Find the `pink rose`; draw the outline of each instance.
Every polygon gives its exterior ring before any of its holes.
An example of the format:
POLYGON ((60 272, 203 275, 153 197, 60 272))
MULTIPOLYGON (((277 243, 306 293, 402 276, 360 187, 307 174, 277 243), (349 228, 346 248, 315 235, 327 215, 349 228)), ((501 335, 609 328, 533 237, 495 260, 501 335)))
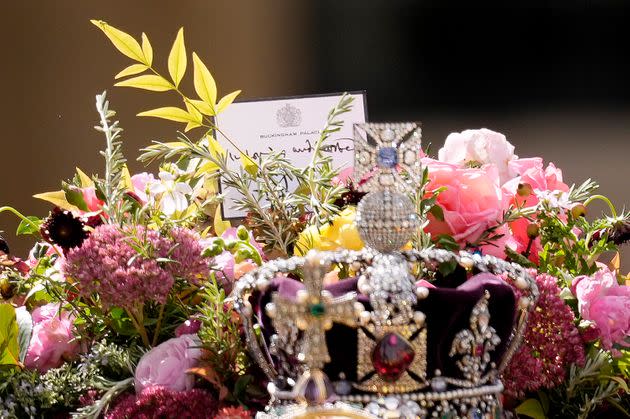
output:
POLYGON ((135 391, 139 394, 146 389, 156 387, 162 387, 172 391, 184 391, 192 389, 195 381, 194 376, 186 371, 196 366, 202 354, 200 347, 201 342, 196 335, 184 334, 184 335, 170 339, 155 347, 141 357, 135 372, 135 391))
POLYGON ((615 343, 630 348, 630 344, 626 340, 630 335, 630 287, 618 284, 615 273, 610 271, 607 267, 600 265, 600 270, 591 276, 579 276, 574 279, 572 285, 572 290, 578 300, 578 308, 583 319, 592 321, 598 330, 603 347, 610 350, 615 343))
POLYGON ((474 167, 492 164, 497 168, 499 176, 500 184, 502 184, 508 180, 513 176, 509 167, 509 162, 517 158, 514 154, 514 146, 508 142, 503 134, 484 128, 477 130, 466 130, 460 133, 452 133, 446 138, 444 146, 438 151, 438 160, 444 162, 454 164, 460 167, 474 167))
MULTIPOLYGON (((540 197, 547 196, 556 202, 559 207, 562 195, 570 189, 562 180, 562 171, 551 162, 545 169, 541 157, 512 160, 509 164, 509 168, 517 176, 505 183, 502 188, 510 198, 509 203, 515 206, 531 207, 538 205, 540 197), (527 184, 531 189, 523 196, 518 187, 523 184, 527 184)), ((530 241, 526 231, 530 221, 524 218, 509 223, 514 239, 518 245, 516 251, 520 253, 526 250, 530 241)), ((533 262, 538 263, 538 254, 542 249, 539 238, 535 238, 530 246, 530 258, 533 262)))
MULTIPOLYGON (((437 204, 443 210, 444 220, 439 220, 432 215, 429 216, 430 221, 425 230, 433 235, 449 234, 462 246, 476 241, 486 229, 496 225, 498 221, 502 219, 503 211, 506 206, 503 194, 499 185, 499 179, 496 167, 489 165, 483 168, 461 168, 453 164, 445 163, 425 158, 422 164, 428 167, 429 177, 428 192, 441 187, 447 188, 437 196, 437 204)), ((500 247, 499 254, 504 250, 500 247)))
POLYGON ((331 183, 334 185, 347 185, 349 181, 350 182, 353 182, 353 176, 354 168, 352 167, 348 167, 340 171, 338 175, 332 178, 331 183))
POLYGON ((151 174, 144 172, 131 176, 131 182, 133 186, 133 193, 138 197, 142 204, 147 203, 149 199, 147 195, 147 191, 150 184, 156 181, 155 177, 151 174))
POLYGON ((81 188, 81 192, 84 200, 87 206, 89 212, 93 212, 100 211, 105 202, 99 199, 98 198, 94 186, 89 187, 81 188))
POLYGON ((32 314, 33 328, 31 341, 30 341, 25 360, 26 367, 32 369, 36 369, 41 372, 45 372, 51 368, 56 368, 61 366, 65 360, 69 360, 78 353, 79 347, 79 343, 74 340, 74 336, 72 332, 74 317, 68 313, 63 311, 60 314, 60 304, 51 303, 35 309, 32 314))

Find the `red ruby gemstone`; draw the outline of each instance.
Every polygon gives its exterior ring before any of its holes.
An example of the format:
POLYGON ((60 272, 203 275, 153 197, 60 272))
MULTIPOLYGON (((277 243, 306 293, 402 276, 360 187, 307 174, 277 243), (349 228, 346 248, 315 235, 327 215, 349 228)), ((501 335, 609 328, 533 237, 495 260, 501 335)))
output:
POLYGON ((392 382, 398 380, 407 369, 415 357, 415 353, 410 343, 403 337, 397 333, 386 333, 380 340, 375 347, 372 354, 372 362, 376 372, 382 379, 388 382, 392 382))

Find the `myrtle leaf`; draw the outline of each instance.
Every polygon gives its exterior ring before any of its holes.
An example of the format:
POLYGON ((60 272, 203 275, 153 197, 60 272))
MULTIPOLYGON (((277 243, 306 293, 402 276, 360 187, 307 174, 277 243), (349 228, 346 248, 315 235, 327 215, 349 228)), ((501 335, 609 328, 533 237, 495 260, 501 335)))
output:
POLYGON ((216 108, 216 114, 220 113, 228 107, 235 99, 241 92, 241 90, 237 90, 226 95, 222 98, 220 100, 216 108))
POLYGON ((213 109, 214 109, 217 97, 217 89, 215 80, 206 66, 197 55, 196 53, 193 53, 194 73, 194 86, 198 96, 213 109))
POLYGON ((214 108, 209 105, 205 102, 201 100, 189 99, 187 103, 189 103, 193 106, 200 112, 206 115, 213 116, 215 115, 215 111, 214 108))
POLYGON ((63 191, 58 191, 42 193, 33 195, 34 198, 41 199, 51 203, 56 206, 62 209, 66 210, 75 211, 79 209, 67 201, 65 192, 63 191))
POLYGON ((148 65, 145 59, 144 53, 139 43, 130 35, 120 30, 109 25, 105 22, 100 20, 91 20, 91 22, 101 30, 110 40, 119 51, 130 58, 142 63, 148 65))
POLYGON ((153 49, 147 36, 143 31, 142 36, 142 48, 143 54, 145 58, 147 66, 151 66, 152 65, 153 55, 153 49))
POLYGON ((168 59, 168 70, 173 82, 177 88, 185 73, 187 65, 187 59, 184 38, 184 32, 183 28, 180 28, 170 51, 168 59))
POLYGON ((115 86, 124 87, 131 87, 160 92, 169 90, 173 89, 173 85, 165 79, 160 76, 156 75, 142 75, 121 81, 115 84, 115 86))
POLYGON ((133 75, 138 74, 144 71, 148 68, 146 65, 142 64, 132 64, 121 71, 117 74, 116 74, 114 78, 117 79, 124 77, 133 75))
POLYGON ((81 187, 85 188, 88 187, 93 187, 94 183, 92 179, 84 172, 80 169, 81 168, 76 167, 76 171, 80 181, 81 187))
POLYGON ((41 221, 38 217, 32 216, 26 216, 27 220, 22 220, 18 226, 16 233, 16 235, 21 235, 36 234, 39 230, 41 221))
POLYGON ((174 121, 187 123, 190 122, 197 122, 196 118, 188 112, 180 108, 174 107, 164 107, 150 110, 139 113, 137 116, 147 116, 160 118, 174 121))

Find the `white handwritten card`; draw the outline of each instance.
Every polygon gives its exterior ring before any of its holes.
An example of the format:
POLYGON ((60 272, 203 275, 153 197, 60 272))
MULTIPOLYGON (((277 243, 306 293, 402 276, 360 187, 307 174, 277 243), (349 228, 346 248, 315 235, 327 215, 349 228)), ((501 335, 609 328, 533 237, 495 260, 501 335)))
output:
MULTIPOLYGON (((272 151, 284 152, 286 158, 299 167, 306 166, 310 161, 313 149, 325 125, 328 113, 339 101, 341 94, 281 98, 235 102, 217 117, 216 124, 224 134, 244 152, 256 160, 272 151)), ((352 167, 354 154, 353 141, 353 124, 366 122, 365 93, 351 93, 354 98, 351 111, 340 116, 344 121, 343 128, 328 139, 326 150, 332 157, 334 165, 339 168, 352 167)), ((225 200, 223 207, 224 218, 243 218, 246 214, 234 208, 233 199, 239 197, 238 192, 230 188, 224 188, 225 200)), ((228 165, 237 169, 240 164, 240 153, 221 134, 217 133, 217 139, 228 152, 228 165)), ((295 189, 297 185, 288 184, 288 188, 295 189)))

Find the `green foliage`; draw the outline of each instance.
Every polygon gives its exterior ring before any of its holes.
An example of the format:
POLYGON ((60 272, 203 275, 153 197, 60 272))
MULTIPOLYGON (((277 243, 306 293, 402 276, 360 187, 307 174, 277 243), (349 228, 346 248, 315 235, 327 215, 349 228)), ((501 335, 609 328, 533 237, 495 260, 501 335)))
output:
POLYGON ((123 347, 103 342, 96 342, 92 347, 90 352, 81 356, 74 362, 66 363, 59 368, 53 368, 43 374, 30 370, 24 370, 0 371, 0 416, 9 418, 38 417, 47 417, 55 412, 66 412, 74 410, 79 406, 79 398, 89 390, 103 392, 120 382, 128 382, 129 377, 133 375, 134 366, 141 354, 137 347, 123 347))
POLYGON ((339 117, 351 109, 352 97, 348 95, 343 95, 337 105, 330 112, 320 138, 316 144, 310 164, 304 168, 295 167, 281 152, 275 152, 265 156, 259 156, 255 161, 242 154, 243 166, 236 170, 228 166, 228 156, 214 138, 206 136, 196 143, 182 133, 176 142, 164 143, 158 142, 144 149, 139 159, 146 162, 158 159, 177 159, 178 163, 196 162, 197 176, 221 177, 223 185, 236 190, 240 196, 234 203, 236 208, 248 213, 247 224, 254 232, 258 240, 266 244, 265 250, 285 257, 291 254, 294 245, 300 233, 305 226, 305 217, 310 218, 310 222, 320 225, 330 220, 339 210, 334 203, 346 189, 342 185, 332 186, 332 180, 339 172, 332 167, 331 157, 324 153, 326 142, 330 135, 339 130, 344 121, 339 117), (289 181, 294 181, 299 185, 295 191, 288 190, 285 184, 289 181), (255 165, 256 170, 252 170, 251 164, 255 165))

